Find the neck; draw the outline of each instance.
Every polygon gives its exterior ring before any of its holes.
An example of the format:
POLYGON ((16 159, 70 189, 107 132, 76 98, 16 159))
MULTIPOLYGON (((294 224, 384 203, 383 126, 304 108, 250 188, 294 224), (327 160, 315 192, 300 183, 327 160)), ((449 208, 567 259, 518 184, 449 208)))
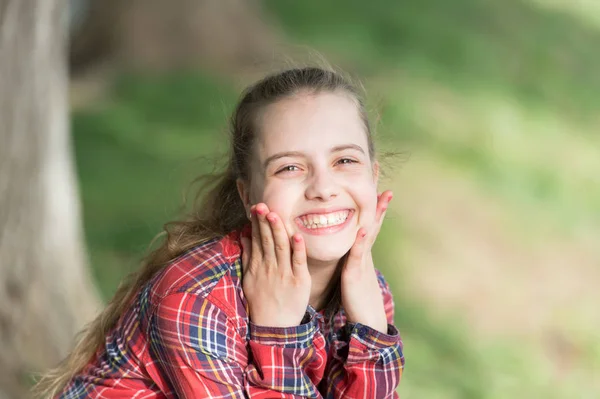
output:
POLYGON ((308 259, 308 268, 312 281, 309 304, 318 311, 322 310, 327 304, 329 298, 332 293, 331 291, 335 285, 337 278, 339 278, 339 272, 338 267, 339 261, 325 262, 316 260, 308 259))

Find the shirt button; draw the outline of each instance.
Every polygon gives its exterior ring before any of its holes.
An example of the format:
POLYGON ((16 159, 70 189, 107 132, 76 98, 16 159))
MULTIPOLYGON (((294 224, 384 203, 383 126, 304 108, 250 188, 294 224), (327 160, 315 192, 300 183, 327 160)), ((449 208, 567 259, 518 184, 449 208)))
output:
POLYGON ((358 330, 358 335, 362 338, 366 336, 368 332, 368 331, 367 327, 361 326, 358 330))

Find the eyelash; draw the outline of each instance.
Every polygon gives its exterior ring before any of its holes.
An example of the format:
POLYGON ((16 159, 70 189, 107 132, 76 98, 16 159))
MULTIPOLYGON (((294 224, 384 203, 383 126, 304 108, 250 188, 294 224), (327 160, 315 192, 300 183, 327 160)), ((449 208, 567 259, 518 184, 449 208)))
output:
POLYGON ((339 160, 335 163, 342 164, 347 164, 358 163, 357 161, 349 158, 343 158, 339 160), (349 161, 347 162, 341 162, 343 161, 349 161))
MULTIPOLYGON (((345 165, 351 164, 358 163, 358 161, 348 158, 343 158, 337 161, 336 160, 336 164, 340 164, 345 165), (348 162, 343 162, 343 161, 347 161, 348 162)), ((298 166, 294 165, 287 165, 277 171, 276 174, 278 174, 284 172, 294 172, 298 170, 289 170, 289 168, 294 168, 299 169, 298 166)))
POLYGON ((295 168, 300 169, 295 165, 288 165, 275 172, 278 174, 282 172, 293 172, 297 170, 290 170, 287 168, 295 168))

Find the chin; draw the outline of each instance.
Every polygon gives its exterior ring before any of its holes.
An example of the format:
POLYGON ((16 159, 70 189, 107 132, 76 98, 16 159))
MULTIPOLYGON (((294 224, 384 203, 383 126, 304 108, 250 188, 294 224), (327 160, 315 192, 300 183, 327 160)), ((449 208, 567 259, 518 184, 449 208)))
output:
POLYGON ((348 251, 350 247, 347 248, 340 246, 336 248, 332 248, 332 246, 322 247, 318 246, 307 246, 307 257, 313 260, 323 262, 336 262, 340 260, 348 251))
POLYGON ((357 232, 352 228, 346 228, 344 232, 340 232, 336 234, 328 235, 314 235, 302 234, 306 243, 307 258, 308 258, 314 261, 326 263, 337 262, 350 250, 354 242, 354 238, 357 232))

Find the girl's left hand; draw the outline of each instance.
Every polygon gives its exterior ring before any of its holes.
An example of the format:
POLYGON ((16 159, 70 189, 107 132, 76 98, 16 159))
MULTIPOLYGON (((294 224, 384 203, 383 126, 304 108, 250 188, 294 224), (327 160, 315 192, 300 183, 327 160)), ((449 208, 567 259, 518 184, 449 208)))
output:
POLYGON ((376 211, 375 221, 369 231, 363 227, 359 228, 355 242, 350 251, 342 270, 341 283, 342 305, 347 316, 348 321, 363 324, 387 334, 387 317, 385 311, 383 298, 372 259, 371 249, 379 232, 388 206, 392 198, 392 192, 388 190, 379 195, 376 211))

